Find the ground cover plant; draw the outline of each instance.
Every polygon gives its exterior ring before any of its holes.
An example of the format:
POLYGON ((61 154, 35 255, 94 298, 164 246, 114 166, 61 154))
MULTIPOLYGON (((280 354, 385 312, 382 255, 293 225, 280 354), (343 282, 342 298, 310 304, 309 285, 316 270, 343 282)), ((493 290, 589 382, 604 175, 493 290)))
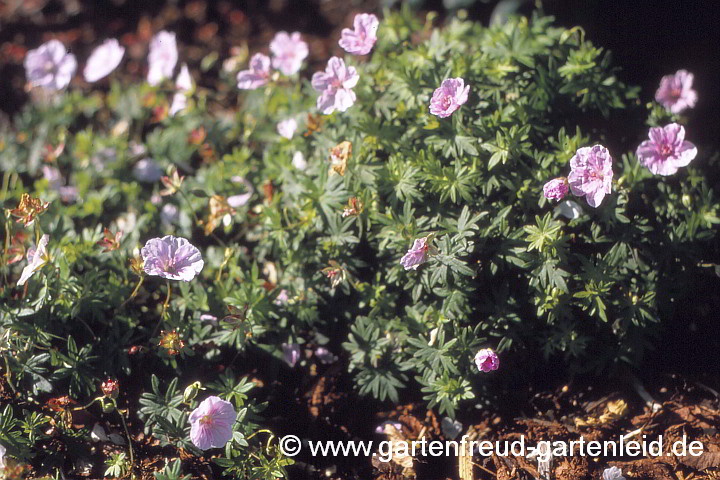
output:
MULTIPOLYGON (((316 70, 307 68, 308 46, 300 32, 281 32, 258 51, 236 51, 228 59, 210 51, 198 64, 188 64, 174 31, 154 31, 141 77, 119 80, 127 49, 112 38, 86 58, 77 58, 57 39, 35 46, 24 55, 24 66, 32 100, 2 130, 0 140, 4 218, 0 322, 3 408, 0 412, 0 456, 7 477, 265 478, 292 476, 294 460, 281 452, 277 438, 293 432, 291 418, 275 419, 290 403, 279 384, 313 385, 311 404, 318 410, 326 378, 342 375, 335 387, 352 391, 366 406, 419 404, 435 419, 432 435, 451 437, 435 417, 445 417, 444 426, 500 406, 509 392, 552 370, 559 379, 584 375, 635 379, 677 308, 716 276, 718 203, 713 184, 719 156, 713 146, 696 144, 686 121, 701 98, 689 71, 668 72, 650 92, 622 83, 609 53, 586 38, 583 28, 564 29, 539 12, 486 28, 461 13, 440 25, 402 9, 357 15, 336 40, 344 53, 327 57, 316 70), (196 82, 209 72, 216 74, 230 96, 196 82)), ((618 421, 626 412, 612 403, 611 414, 584 410, 605 420, 576 422, 575 428, 618 421)), ((391 471, 376 463, 377 475, 417 476, 412 459, 391 471)), ((587 466, 569 478, 597 478, 607 465, 587 466)), ((710 460, 687 468, 717 468, 710 460)), ((493 464, 499 479, 508 465, 493 464)), ((650 421, 640 413, 632 422, 650 421)))

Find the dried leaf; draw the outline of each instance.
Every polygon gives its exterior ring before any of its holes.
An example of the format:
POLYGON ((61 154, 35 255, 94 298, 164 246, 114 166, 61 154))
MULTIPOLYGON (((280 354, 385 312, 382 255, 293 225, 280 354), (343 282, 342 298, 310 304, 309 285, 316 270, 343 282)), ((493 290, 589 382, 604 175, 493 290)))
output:
POLYGON ((678 460, 683 464, 701 471, 711 468, 720 466, 720 451, 716 452, 705 452, 699 456, 690 456, 678 457, 678 460))

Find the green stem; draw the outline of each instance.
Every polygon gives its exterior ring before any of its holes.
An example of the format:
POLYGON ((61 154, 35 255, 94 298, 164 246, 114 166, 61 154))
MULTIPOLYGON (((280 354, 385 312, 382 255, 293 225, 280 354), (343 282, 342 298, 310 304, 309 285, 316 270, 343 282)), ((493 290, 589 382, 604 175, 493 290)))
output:
POLYGON ((128 444, 130 460, 130 469, 132 470, 134 463, 134 455, 132 445, 132 441, 125 421, 124 416, 118 408, 117 404, 115 399, 110 397, 111 400, 115 409, 118 413, 121 419, 124 429, 126 435, 128 440, 128 444))
POLYGON ((156 324, 150 337, 150 338, 154 338, 160 325, 166 317, 167 311, 171 297, 172 289, 170 281, 168 279, 167 283, 168 291, 163 307, 160 320, 156 324))
MULTIPOLYGON (((195 222, 195 225, 199 225, 201 223, 195 212, 189 199, 185 193, 182 189, 178 189, 178 191, 181 195, 187 204, 189 208, 195 222)), ((214 234, 214 231, 209 234, 224 247, 227 248, 227 246, 224 241, 214 234)))
POLYGON ((123 302, 120 307, 122 308, 124 306, 138 294, 140 288, 144 281, 144 276, 141 276, 139 281, 137 285, 131 294, 130 297, 123 302))

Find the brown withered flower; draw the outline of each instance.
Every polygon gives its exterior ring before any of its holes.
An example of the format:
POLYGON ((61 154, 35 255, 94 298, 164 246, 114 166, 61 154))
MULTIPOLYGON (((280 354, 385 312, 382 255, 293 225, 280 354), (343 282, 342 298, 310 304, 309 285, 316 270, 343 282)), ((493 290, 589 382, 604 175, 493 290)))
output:
POLYGON ((173 331, 167 332, 161 329, 160 336, 160 341, 158 345, 166 350, 169 355, 173 356, 178 355, 185 345, 184 341, 181 339, 179 334, 176 329, 171 330, 173 331))
POLYGON ((169 176, 163 176, 161 179, 162 184, 167 187, 158 193, 162 196, 167 196, 175 194, 181 187, 185 176, 179 176, 176 166, 172 166, 169 173, 169 176))
POLYGON ((95 244, 103 247, 103 253, 104 253, 116 250, 120 247, 120 240, 123 235, 123 231, 119 231, 114 234, 106 227, 104 229, 104 238, 95 244))
POLYGON ((348 200, 348 206, 344 208, 344 210, 341 217, 356 216, 362 213, 364 209, 364 205, 357 197, 353 197, 348 200))
POLYGON ((46 211, 50 203, 51 202, 42 202, 39 198, 35 198, 26 193, 22 193, 20 202, 16 208, 9 211, 11 215, 18 218, 17 223, 23 222, 25 227, 31 226, 36 217, 46 211))

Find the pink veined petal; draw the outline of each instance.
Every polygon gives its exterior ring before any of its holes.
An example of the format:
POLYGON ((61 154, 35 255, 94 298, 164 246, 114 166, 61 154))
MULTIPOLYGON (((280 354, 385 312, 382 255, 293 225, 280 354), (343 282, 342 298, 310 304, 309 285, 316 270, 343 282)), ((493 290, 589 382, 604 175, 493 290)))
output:
POLYGON ((359 76, 355 68, 356 67, 348 67, 345 78, 342 83, 342 86, 347 89, 354 88, 358 82, 359 76))
POLYGON ((339 89, 335 95, 335 107, 338 111, 343 112, 345 111, 353 105, 356 99, 355 93, 351 90, 345 89, 339 89))
POLYGON ((685 134, 684 127, 676 123, 671 124, 667 125, 661 129, 664 135, 663 141, 660 143, 671 145, 681 145, 684 139, 685 134))
POLYGON ((335 93, 330 90, 326 90, 318 97, 317 102, 317 109, 321 111, 324 114, 331 114, 335 109, 335 93))
POLYGON ((332 75, 325 72, 315 72, 312 77, 311 82, 312 87, 317 91, 324 92, 331 84, 333 79, 332 75))
POLYGON ((688 165, 697 155, 697 147, 692 143, 688 141, 683 141, 683 142, 679 149, 676 150, 676 157, 672 163, 674 167, 684 167, 688 165))

